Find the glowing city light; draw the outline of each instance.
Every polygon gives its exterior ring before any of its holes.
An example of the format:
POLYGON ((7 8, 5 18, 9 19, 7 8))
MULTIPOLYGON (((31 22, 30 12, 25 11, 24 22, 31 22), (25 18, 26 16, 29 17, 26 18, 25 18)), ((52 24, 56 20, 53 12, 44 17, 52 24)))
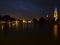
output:
POLYGON ((48 20, 48 16, 49 17, 47 13, 46 18, 46 20, 48 20))
POLYGON ((48 17, 48 14, 45 16, 48 17))
POLYGON ((57 7, 56 9, 55 7, 54 16, 56 22, 58 18, 58 16, 57 7))
POLYGON ((31 21, 28 21, 28 23, 31 23, 31 21))
POLYGON ((25 20, 23 20, 23 23, 27 23, 27 21, 25 20))
POLYGON ((32 23, 32 20, 29 20, 28 23, 32 23))
POLYGON ((12 25, 14 28, 15 24, 15 23, 13 23, 12 25))

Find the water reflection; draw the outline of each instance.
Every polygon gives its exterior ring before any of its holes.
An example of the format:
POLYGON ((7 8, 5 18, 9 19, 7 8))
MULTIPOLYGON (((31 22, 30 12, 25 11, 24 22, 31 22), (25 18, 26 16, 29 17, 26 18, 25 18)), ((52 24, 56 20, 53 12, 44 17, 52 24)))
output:
POLYGON ((54 37, 57 38, 58 36, 58 25, 56 25, 58 24, 54 25, 54 37))
POLYGON ((1 25, 1 27, 0 27, 2 30, 3 31, 17 31, 30 32, 36 32, 40 33, 41 32, 43 34, 47 34, 52 32, 53 31, 53 32, 52 36, 54 33, 54 37, 57 38, 58 36, 58 25, 57 24, 52 27, 51 25, 43 24, 44 25, 40 24, 42 25, 36 24, 24 24, 26 23, 20 24, 19 21, 17 21, 11 24, 10 22, 7 24, 1 25), (53 27, 53 30, 52 29, 53 27))
POLYGON ((31 24, 26 23, 28 24, 25 23, 21 25, 24 25, 22 26, 23 28, 23 32, 33 32, 34 30, 34 26, 35 25, 31 24))
POLYGON ((23 25, 23 32, 26 31, 28 25, 25 23, 23 25))
POLYGON ((11 28, 11 22, 10 21, 8 22, 9 28, 11 28))
POLYGON ((1 27, 3 32, 3 30, 4 26, 2 25, 1 27))
POLYGON ((13 22, 12 27, 15 27, 15 23, 14 24, 13 22))
POLYGON ((16 23, 16 29, 18 29, 19 25, 19 21, 17 19, 15 23, 16 23))

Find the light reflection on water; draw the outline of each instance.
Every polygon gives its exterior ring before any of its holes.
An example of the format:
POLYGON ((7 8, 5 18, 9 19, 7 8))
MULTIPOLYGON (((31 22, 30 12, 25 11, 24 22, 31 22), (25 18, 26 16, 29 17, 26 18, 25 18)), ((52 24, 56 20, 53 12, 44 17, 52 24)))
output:
POLYGON ((54 25, 54 35, 56 39, 58 36, 58 25, 56 25, 58 24, 54 25))
POLYGON ((16 30, 19 26, 19 22, 18 21, 14 22, 16 23, 16 30))
POLYGON ((9 27, 10 29, 11 27, 11 22, 8 23, 9 27))
POLYGON ((6 42, 6 43, 9 42, 9 43, 12 43, 10 42, 10 39, 12 42, 14 42, 15 45, 15 40, 17 44, 18 42, 20 43, 21 42, 23 43, 24 40, 25 42, 32 41, 32 42, 39 42, 40 45, 40 41, 42 41, 42 42, 48 42, 48 41, 52 41, 53 42, 53 39, 55 41, 55 38, 57 38, 58 37, 58 31, 59 29, 58 29, 58 25, 56 24, 56 25, 50 25, 50 24, 24 24, 22 23, 21 25, 20 23, 17 22, 12 24, 5 24, 0 26, 0 31, 1 31, 0 33, 0 39, 2 39, 4 42, 6 42), (26 32, 25 34, 24 32, 26 32), (27 39, 28 41, 26 41, 27 39), (9 25, 11 25, 9 26, 9 25), (19 31, 17 32, 17 31, 19 31), (2 32, 2 34, 1 33, 2 32), (53 37, 53 36, 55 36, 53 37), (10 26, 11 26, 11 27, 10 26), (2 30, 2 31, 1 30, 2 30), (11 31, 11 32, 10 32, 11 31), (27 33, 28 32, 28 33, 27 33), (54 34, 54 35, 53 35, 54 34), (54 39, 53 38, 54 38, 54 39))
MULTIPOLYGON (((23 32, 37 32, 45 35, 45 33, 47 33, 48 31, 50 31, 50 27, 52 29, 51 31, 53 31, 52 36, 54 34, 54 36, 56 38, 58 37, 58 25, 56 24, 56 25, 53 25, 53 30, 51 25, 47 25, 45 24, 45 25, 39 25, 39 24, 19 24, 19 22, 16 21, 15 23, 11 24, 11 23, 8 23, 7 26, 6 25, 5 26, 4 25, 1 25, 1 29, 2 29, 2 31, 4 31, 4 28, 6 32, 6 29, 9 30, 10 29, 11 31, 19 31, 22 30, 23 32), (8 27, 8 26, 10 26, 8 27), (7 28, 5 29, 5 28, 7 28)), ((48 32, 51 33, 51 32, 48 32)))
POLYGON ((2 25, 1 27, 3 32, 4 26, 2 25))
POLYGON ((23 23, 22 26, 23 24, 22 29, 23 27, 23 32, 27 32, 26 31, 28 32, 31 31, 31 33, 34 29, 32 28, 34 28, 33 24, 29 24, 23 23))

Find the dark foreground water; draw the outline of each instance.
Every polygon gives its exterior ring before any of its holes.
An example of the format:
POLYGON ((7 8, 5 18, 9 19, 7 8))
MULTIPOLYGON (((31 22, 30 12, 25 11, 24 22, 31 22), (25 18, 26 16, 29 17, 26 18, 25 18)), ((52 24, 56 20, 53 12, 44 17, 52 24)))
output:
POLYGON ((60 25, 58 24, 53 25, 49 24, 18 24, 14 25, 16 24, 9 25, 11 24, 7 25, 9 24, 3 24, 5 25, 1 25, 0 28, 0 45, 58 45, 60 40, 60 25))

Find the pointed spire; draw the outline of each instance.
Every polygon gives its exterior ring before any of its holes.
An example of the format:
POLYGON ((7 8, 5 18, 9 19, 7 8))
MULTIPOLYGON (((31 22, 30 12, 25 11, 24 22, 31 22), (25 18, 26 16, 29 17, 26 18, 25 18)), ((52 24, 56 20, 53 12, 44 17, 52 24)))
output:
POLYGON ((55 7, 54 14, 55 21, 57 21, 58 17, 57 7, 56 9, 55 7))

